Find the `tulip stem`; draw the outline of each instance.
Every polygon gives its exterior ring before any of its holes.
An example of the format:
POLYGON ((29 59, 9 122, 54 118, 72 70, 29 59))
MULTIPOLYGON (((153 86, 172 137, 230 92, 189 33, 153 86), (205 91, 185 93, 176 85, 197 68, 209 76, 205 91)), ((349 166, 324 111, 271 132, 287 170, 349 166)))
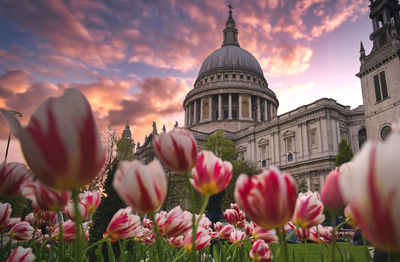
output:
POLYGON ((295 229, 293 230, 292 231, 286 238, 286 240, 289 240, 293 235, 294 234, 296 233, 299 227, 299 225, 296 225, 295 229))
POLYGON ((60 261, 64 261, 64 242, 63 237, 62 216, 61 211, 58 210, 57 212, 57 216, 59 227, 59 253, 60 261))
POLYGON ((78 262, 82 261, 83 256, 82 251, 83 244, 82 241, 82 233, 81 228, 82 230, 80 213, 79 206, 79 193, 77 190, 73 190, 73 192, 72 197, 73 195, 74 209, 75 222, 76 232, 76 238, 77 238, 74 244, 74 253, 75 261, 78 262))
POLYGON ((368 262, 371 261, 371 257, 369 251, 368 252, 368 247, 366 239, 363 233, 361 233, 363 243, 366 257, 368 262))
POLYGON ((158 254, 159 260, 159 261, 163 261, 163 254, 162 254, 160 238, 158 227, 155 217, 154 212, 151 212, 150 215, 153 222, 153 227, 156 234, 156 246, 158 254))
POLYGON ((106 237, 101 239, 85 249, 85 250, 82 252, 86 254, 90 249, 106 241, 107 241, 108 237, 107 235, 106 237))
POLYGON ((345 224, 349 222, 351 219, 352 218, 346 218, 346 220, 339 224, 334 228, 336 232, 341 228, 339 227, 341 227, 345 224))
POLYGON ((278 235, 280 242, 282 248, 280 253, 283 253, 283 257, 285 262, 289 262, 288 257, 288 251, 287 247, 286 232, 284 226, 281 229, 279 228, 276 229, 276 231, 278 235))
POLYGON ((181 258, 186 254, 186 250, 183 251, 185 252, 180 253, 182 252, 180 252, 177 254, 181 253, 181 254, 175 258, 172 262, 176 262, 177 261, 181 258))
POLYGON ((191 257, 193 262, 197 261, 196 260, 196 258, 195 245, 196 235, 195 230, 196 232, 195 223, 196 223, 195 218, 196 208, 195 195, 194 190, 190 182, 190 174, 188 171, 186 174, 186 181, 188 188, 190 192, 191 203, 192 207, 192 248, 191 257))
POLYGON ((331 261, 334 262, 335 260, 335 252, 336 234, 336 225, 335 227, 336 219, 336 214, 335 210, 330 210, 332 217, 332 229, 331 246, 331 261))

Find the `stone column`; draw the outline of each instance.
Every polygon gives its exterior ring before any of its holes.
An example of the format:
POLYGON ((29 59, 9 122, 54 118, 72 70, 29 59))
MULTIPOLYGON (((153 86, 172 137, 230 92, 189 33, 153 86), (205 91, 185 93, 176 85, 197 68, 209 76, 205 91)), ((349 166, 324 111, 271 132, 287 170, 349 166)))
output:
POLYGON ((252 98, 250 94, 249 96, 249 119, 253 119, 252 116, 252 98))
POLYGON ((218 120, 222 120, 222 96, 220 93, 218 96, 218 120))
POLYGON ((193 125, 192 112, 193 107, 193 103, 190 103, 189 106, 189 126, 193 125))
POLYGON ((229 94, 228 105, 229 114, 228 119, 232 119, 232 94, 229 94))
POLYGON ((194 119, 193 123, 196 124, 197 122, 197 100, 194 100, 194 119))
POLYGON ((269 120, 268 115, 268 103, 266 98, 264 101, 264 121, 265 121, 269 120))
POLYGON ((261 97, 257 96, 257 121, 260 122, 261 120, 261 111, 260 98, 261 97))
POLYGON ((200 122, 204 121, 203 120, 203 98, 200 98, 200 122))
POLYGON ((239 111, 238 118, 241 119, 242 119, 242 96, 240 93, 238 99, 239 107, 239 111))
POLYGON ((213 120, 212 119, 212 95, 210 95, 209 98, 209 121, 213 120))
POLYGON ((188 109, 186 105, 185 110, 185 126, 188 126, 188 109))

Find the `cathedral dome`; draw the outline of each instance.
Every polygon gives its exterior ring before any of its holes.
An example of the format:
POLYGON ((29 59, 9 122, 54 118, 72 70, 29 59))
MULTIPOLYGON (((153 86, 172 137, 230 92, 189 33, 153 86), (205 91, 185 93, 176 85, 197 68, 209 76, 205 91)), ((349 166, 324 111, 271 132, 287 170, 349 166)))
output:
POLYGON ((236 45, 226 45, 210 54, 204 61, 201 67, 199 72, 199 76, 205 75, 205 74, 213 72, 216 70, 228 70, 232 69, 239 70, 243 70, 258 74, 263 76, 263 72, 260 65, 255 57, 249 52, 243 49, 236 45))

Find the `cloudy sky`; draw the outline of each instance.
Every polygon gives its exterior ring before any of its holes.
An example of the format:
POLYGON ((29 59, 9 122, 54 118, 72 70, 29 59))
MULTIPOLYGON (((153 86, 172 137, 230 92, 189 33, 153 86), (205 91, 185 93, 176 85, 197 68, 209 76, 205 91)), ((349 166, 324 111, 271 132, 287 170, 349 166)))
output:
MULTIPOLYGON (((186 93, 192 88, 202 61, 214 50, 220 47, 222 42, 222 33, 228 13, 227 0, 163 0, 156 1, 142 0, 0 0, 0 107, 20 111, 24 116, 20 119, 25 125, 38 105, 50 96, 59 96, 68 88, 80 89, 87 97, 92 106, 100 129, 104 130, 111 125, 120 133, 126 121, 129 120, 135 141, 143 142, 144 136, 150 132, 152 120, 156 121, 159 130, 164 123, 169 130, 177 119, 181 126, 184 118, 182 103, 186 93)), ((241 47, 251 52, 260 62, 269 85, 280 101, 279 115, 323 97, 335 98, 339 103, 355 107, 362 103, 360 81, 355 75, 359 68, 359 44, 363 41, 368 53, 372 45, 368 39, 373 26, 368 17, 368 0, 262 0, 246 1, 232 0, 233 14, 239 33, 239 40, 241 47)), ((0 160, 4 153, 8 129, 4 120, 0 116, 0 160)), ((20 159, 18 142, 11 141, 10 161, 20 159)))

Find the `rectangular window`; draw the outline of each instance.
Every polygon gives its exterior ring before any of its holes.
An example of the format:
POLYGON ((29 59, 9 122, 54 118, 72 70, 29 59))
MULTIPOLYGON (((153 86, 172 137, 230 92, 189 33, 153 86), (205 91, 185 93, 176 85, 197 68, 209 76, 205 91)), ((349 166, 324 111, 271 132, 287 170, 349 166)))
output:
POLYGON ((204 83, 207 83, 207 79, 208 81, 207 77, 204 81, 206 82, 204 83))
POLYGON ((226 79, 228 79, 228 74, 225 74, 224 77, 226 79))
POLYGON ((213 75, 212 77, 211 75, 211 81, 215 80, 214 79, 213 75))
POLYGON ((217 79, 220 80, 221 76, 222 75, 217 75, 217 79))
POLYGON ((235 79, 236 79, 236 74, 232 74, 232 78, 235 79))
POLYGON ((318 144, 317 139, 317 133, 315 127, 313 130, 312 128, 309 132, 309 135, 310 143, 312 146, 316 146, 318 144))
POLYGON ((250 81, 250 76, 247 76, 247 80, 250 81))
POLYGON ((378 74, 374 75, 373 79, 374 81, 374 85, 376 100, 376 102, 379 102, 388 98, 389 95, 388 94, 387 84, 386 80, 385 71, 383 71, 378 74))
POLYGON ((253 78, 253 82, 256 82, 258 80, 255 78, 253 78))
POLYGON ((243 80, 244 78, 244 76, 242 75, 240 75, 240 79, 243 80))

